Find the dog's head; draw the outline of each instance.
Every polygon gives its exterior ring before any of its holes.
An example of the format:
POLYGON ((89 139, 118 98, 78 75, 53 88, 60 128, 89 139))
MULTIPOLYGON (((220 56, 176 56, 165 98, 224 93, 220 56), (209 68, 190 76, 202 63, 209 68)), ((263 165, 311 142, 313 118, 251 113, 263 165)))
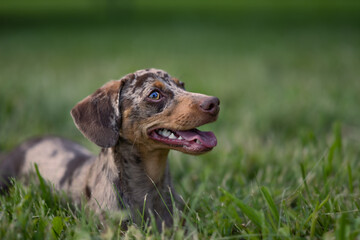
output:
POLYGON ((108 82, 94 93, 80 102, 72 109, 71 114, 77 127, 89 139, 101 147, 112 147, 116 145, 120 137, 134 144, 139 144, 151 150, 162 149, 173 149, 192 154, 205 153, 217 145, 216 136, 211 132, 203 132, 195 129, 201 125, 215 121, 219 112, 219 98, 184 91, 184 83, 172 77, 164 71, 155 69, 145 69, 125 76, 120 80, 108 82))

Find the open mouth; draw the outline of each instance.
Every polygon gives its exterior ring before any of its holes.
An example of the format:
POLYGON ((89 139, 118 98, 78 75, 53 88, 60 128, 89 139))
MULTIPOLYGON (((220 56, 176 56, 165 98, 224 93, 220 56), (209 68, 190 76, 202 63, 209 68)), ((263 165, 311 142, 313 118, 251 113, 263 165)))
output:
POLYGON ((157 129, 153 130, 149 133, 149 137, 155 140, 166 144, 176 148, 177 147, 183 148, 186 152, 195 153, 200 153, 209 151, 217 145, 217 140, 215 136, 212 132, 206 132, 195 129, 188 130, 182 131, 178 131, 162 128, 157 129))

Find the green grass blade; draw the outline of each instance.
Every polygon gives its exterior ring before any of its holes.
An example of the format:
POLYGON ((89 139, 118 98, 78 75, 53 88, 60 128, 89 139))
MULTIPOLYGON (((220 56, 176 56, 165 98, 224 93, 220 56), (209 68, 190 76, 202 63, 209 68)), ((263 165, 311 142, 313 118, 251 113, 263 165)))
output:
POLYGON ((346 228, 347 225, 346 216, 347 218, 346 214, 341 214, 341 216, 338 220, 337 222, 336 233, 336 239, 347 239, 346 236, 347 231, 346 228))
POLYGON ((165 201, 162 195, 158 189, 155 182, 149 177, 149 178, 156 190, 161 199, 162 202, 166 208, 171 217, 173 217, 172 210, 171 212, 169 208, 168 207, 168 206, 165 201))
POLYGON ((309 221, 311 220, 310 234, 311 238, 313 238, 315 234, 315 232, 316 224, 318 219, 319 211, 328 201, 330 197, 330 194, 328 194, 326 198, 319 204, 319 202, 317 202, 314 210, 310 215, 309 217, 305 222, 305 224, 309 221))
POLYGON ((220 188, 221 192, 227 197, 233 201, 240 209, 254 224, 260 228, 264 228, 266 229, 268 228, 263 214, 257 210, 247 205, 237 198, 232 194, 228 192, 222 188, 220 188))
POLYGON ((278 210, 272 197, 270 193, 269 189, 264 186, 260 188, 262 194, 272 214, 272 215, 275 219, 276 223, 279 223, 280 219, 278 210))
POLYGON ((48 189, 46 185, 45 181, 41 175, 38 168, 38 165, 35 163, 34 165, 36 173, 40 183, 40 188, 44 194, 48 192, 48 189))
POLYGON ((314 237, 316 224, 318 216, 319 203, 317 201, 317 204, 315 208, 315 209, 311 215, 311 221, 310 236, 312 238, 314 237))
POLYGON ((330 198, 330 194, 328 194, 326 198, 320 203, 318 210, 319 210, 327 203, 330 198))
POLYGON ((351 194, 354 192, 353 183, 352 172, 351 167, 349 161, 347 164, 348 175, 349 183, 349 190, 351 194))
POLYGON ((57 216, 58 217, 54 217, 52 221, 52 233, 53 233, 55 238, 59 238, 61 233, 63 230, 64 226, 63 221, 61 217, 57 216))
POLYGON ((145 223, 145 217, 146 203, 147 197, 148 195, 146 194, 144 198, 143 208, 142 211, 141 215, 140 215, 142 220, 141 225, 143 227, 145 223))
POLYGON ((311 196, 309 188, 307 183, 307 179, 305 178, 307 178, 305 170, 305 167, 303 163, 300 163, 302 177, 305 188, 306 191, 309 196, 311 196))

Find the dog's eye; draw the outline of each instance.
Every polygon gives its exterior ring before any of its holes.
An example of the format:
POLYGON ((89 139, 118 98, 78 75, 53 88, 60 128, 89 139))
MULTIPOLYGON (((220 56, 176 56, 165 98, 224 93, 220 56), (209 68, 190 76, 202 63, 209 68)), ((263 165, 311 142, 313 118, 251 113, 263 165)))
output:
POLYGON ((151 99, 155 100, 159 100, 161 97, 160 93, 157 91, 153 91, 153 93, 152 91, 148 97, 151 99))

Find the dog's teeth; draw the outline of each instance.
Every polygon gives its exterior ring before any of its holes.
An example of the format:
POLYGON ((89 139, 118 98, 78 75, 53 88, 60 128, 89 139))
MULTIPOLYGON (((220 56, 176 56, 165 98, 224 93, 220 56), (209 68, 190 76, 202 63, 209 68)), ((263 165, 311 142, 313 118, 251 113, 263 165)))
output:
POLYGON ((201 143, 197 138, 195 142, 198 144, 202 144, 201 143))
POLYGON ((178 140, 182 140, 184 139, 180 136, 179 135, 178 140))
POLYGON ((169 131, 165 129, 162 131, 162 135, 166 137, 169 137, 172 133, 169 131))
POLYGON ((172 132, 171 135, 168 137, 171 139, 177 139, 177 138, 172 132))

